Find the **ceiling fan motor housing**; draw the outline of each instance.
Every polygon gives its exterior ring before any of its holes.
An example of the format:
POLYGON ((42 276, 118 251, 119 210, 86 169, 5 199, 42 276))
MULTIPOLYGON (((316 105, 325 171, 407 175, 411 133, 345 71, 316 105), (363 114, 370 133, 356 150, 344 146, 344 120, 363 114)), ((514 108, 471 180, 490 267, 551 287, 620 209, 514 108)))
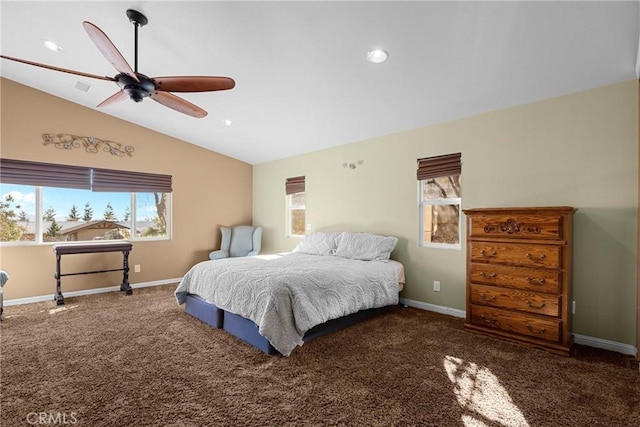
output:
POLYGON ((146 97, 150 96, 156 89, 155 83, 148 77, 139 73, 135 73, 140 81, 137 81, 132 77, 126 74, 122 73, 115 76, 117 85, 135 102, 141 102, 146 97))

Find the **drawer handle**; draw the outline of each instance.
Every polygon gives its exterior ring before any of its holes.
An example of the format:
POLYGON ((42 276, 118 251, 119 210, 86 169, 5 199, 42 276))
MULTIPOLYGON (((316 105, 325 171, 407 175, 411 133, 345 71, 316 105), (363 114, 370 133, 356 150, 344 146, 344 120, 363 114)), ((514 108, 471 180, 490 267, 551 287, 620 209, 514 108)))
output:
POLYGON ((538 306, 534 306, 532 302, 528 300, 526 300, 526 305, 532 308, 539 309, 545 308, 546 304, 547 303, 543 302, 538 306))
POLYGON ((495 295, 492 296, 488 298, 486 296, 484 293, 480 293, 481 299, 485 300, 486 301, 495 301, 496 297, 495 295))
POLYGON ((480 250, 482 251, 480 252, 482 256, 495 256, 497 255, 497 251, 493 251, 489 254, 487 254, 487 252, 483 249, 484 250, 480 250))
POLYGON ((537 281, 532 278, 527 276, 525 279, 528 283, 542 285, 546 282, 544 278, 541 278, 537 280, 537 281))
MULTIPOLYGON (((498 277, 496 276, 498 275, 494 272, 489 275, 489 277, 494 278, 498 277)), ((487 276, 485 272, 481 272, 480 275, 481 277, 485 277, 487 276)))
MULTIPOLYGON (((542 260, 546 259, 546 255, 545 254, 541 254, 539 257, 540 260, 542 260)), ((526 258, 530 259, 532 258, 532 254, 531 253, 527 253, 525 254, 526 258)))
POLYGON ((537 330, 536 330, 528 323, 527 322, 526 326, 528 330, 534 333, 541 334, 545 333, 546 331, 546 329, 544 327, 537 330))
POLYGON ((481 315, 482 322, 486 324, 496 325, 497 319, 494 315, 493 319, 489 320, 490 319, 486 319, 484 315, 481 315))

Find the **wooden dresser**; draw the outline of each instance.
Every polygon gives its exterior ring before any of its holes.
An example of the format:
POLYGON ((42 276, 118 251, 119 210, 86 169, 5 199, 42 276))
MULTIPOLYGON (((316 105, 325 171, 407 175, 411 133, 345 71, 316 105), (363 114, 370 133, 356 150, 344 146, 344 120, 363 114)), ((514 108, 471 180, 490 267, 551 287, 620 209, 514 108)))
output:
POLYGON ((572 235, 574 207, 536 207, 532 208, 488 208, 463 210, 467 218, 467 267, 466 318, 465 327, 476 332, 515 341, 563 355, 570 355, 573 342, 571 331, 572 235))

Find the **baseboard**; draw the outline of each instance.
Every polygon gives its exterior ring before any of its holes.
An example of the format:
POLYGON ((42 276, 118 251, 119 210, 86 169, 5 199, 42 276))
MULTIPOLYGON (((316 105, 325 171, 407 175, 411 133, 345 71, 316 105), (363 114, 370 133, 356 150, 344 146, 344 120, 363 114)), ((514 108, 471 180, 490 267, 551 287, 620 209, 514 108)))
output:
MULTIPOLYGON (((6 300, 4 302, 4 307, 8 306, 25 304, 48 301, 54 301, 54 294, 6 300)), ((63 292, 64 297, 73 297, 96 294, 109 292, 120 291, 120 285, 115 286, 105 287, 84 290, 76 291, 63 292)), ((174 279, 168 279, 130 284, 133 289, 177 283, 181 282, 181 278, 176 278, 174 279)))
POLYGON ((400 298, 400 303, 404 305, 438 313, 450 315, 455 317, 464 318, 466 317, 466 311, 438 305, 423 302, 404 298, 400 298))
POLYGON ((632 345, 616 342, 604 339, 581 335, 579 334, 573 334, 575 343, 578 344, 612 351, 617 352, 623 354, 635 356, 637 355, 637 348, 632 345))
MULTIPOLYGON (((578 334, 573 334, 575 343, 592 347, 616 352, 628 355, 637 356, 638 352, 637 348, 632 345, 617 342, 578 334)), ((404 298, 400 298, 400 303, 408 306, 462 318, 466 318, 466 311, 443 306, 436 305, 419 301, 404 298)))

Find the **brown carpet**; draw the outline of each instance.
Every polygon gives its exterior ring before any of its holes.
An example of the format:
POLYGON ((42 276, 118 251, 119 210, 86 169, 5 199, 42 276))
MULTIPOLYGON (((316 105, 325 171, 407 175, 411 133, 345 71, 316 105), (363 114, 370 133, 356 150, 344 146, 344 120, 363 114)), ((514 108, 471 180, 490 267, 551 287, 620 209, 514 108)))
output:
POLYGON ((629 369, 629 357, 587 349, 578 350, 577 357, 565 357, 465 332, 461 319, 411 308, 403 308, 336 333, 316 339, 295 350, 290 358, 265 355, 221 330, 216 330, 185 314, 173 299, 174 285, 137 289, 132 296, 112 293, 66 299, 66 305, 57 308, 53 302, 7 307, 1 327, 1 423, 2 427, 37 424, 42 425, 123 426, 319 426, 640 426, 640 375, 637 369, 629 369))

